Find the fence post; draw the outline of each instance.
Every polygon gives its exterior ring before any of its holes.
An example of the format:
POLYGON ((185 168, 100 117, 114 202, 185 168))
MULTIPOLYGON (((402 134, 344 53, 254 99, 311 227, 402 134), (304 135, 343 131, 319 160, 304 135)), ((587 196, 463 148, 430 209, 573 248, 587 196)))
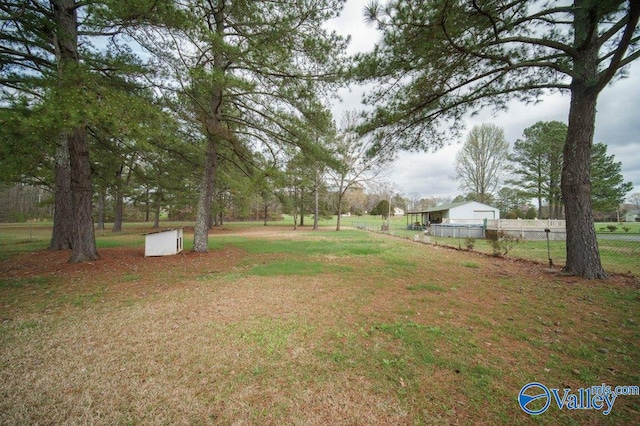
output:
POLYGON ((549 267, 553 267, 553 263, 550 254, 550 247, 549 236, 550 230, 549 228, 545 228, 546 237, 547 243, 548 257, 549 263, 549 267))

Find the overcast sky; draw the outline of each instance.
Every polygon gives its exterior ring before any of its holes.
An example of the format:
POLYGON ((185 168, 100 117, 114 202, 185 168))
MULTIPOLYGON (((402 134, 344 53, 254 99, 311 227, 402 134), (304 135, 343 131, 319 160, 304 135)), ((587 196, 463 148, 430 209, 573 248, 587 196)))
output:
MULTIPOLYGON (((461 147, 469 130, 476 124, 491 123, 503 128, 507 140, 511 145, 522 136, 524 129, 540 121, 559 121, 567 123, 570 96, 557 94, 548 97, 536 105, 527 105, 514 101, 507 112, 494 116, 487 111, 467 120, 466 129, 458 143, 446 147, 434 153, 401 153, 393 165, 390 180, 403 195, 416 193, 423 197, 454 197, 459 194, 458 185, 453 179, 455 156, 461 147)), ((621 162, 624 180, 634 183, 634 189, 628 195, 640 191, 640 59, 631 66, 628 78, 618 81, 604 90, 599 97, 594 141, 608 144, 607 155, 614 155, 617 162, 621 162)), ((332 23, 338 33, 351 35, 350 53, 371 50, 379 36, 374 27, 364 23, 363 8, 370 0, 348 0, 340 18, 332 23)), ((342 102, 334 106, 333 110, 338 122, 343 111, 364 108, 361 104, 362 88, 354 87, 340 92, 342 102)))

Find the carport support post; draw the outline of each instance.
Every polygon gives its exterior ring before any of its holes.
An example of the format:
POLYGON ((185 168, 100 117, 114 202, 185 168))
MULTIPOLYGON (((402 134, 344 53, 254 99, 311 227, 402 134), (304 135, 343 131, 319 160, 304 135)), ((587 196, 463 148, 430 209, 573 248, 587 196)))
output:
POLYGON ((549 238, 550 230, 549 228, 545 228, 544 232, 546 233, 547 246, 549 265, 550 268, 551 266, 552 268, 553 264, 550 254, 550 243, 549 238))

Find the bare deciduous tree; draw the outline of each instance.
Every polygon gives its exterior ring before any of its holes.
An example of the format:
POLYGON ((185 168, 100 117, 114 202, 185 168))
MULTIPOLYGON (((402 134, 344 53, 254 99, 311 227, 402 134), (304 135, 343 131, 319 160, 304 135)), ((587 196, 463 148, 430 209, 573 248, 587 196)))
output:
POLYGON ((456 157, 455 169, 456 173, 455 178, 459 183, 459 189, 476 194, 479 202, 488 202, 499 183, 509 152, 509 145, 505 138, 503 129, 497 126, 485 123, 472 129, 462 149, 456 157))
POLYGON ((336 158, 340 163, 340 167, 329 169, 328 173, 337 194, 337 221, 336 230, 340 231, 340 221, 343 202, 348 191, 356 186, 379 180, 384 173, 384 165, 392 158, 383 151, 376 151, 374 156, 370 155, 372 148, 370 139, 358 135, 355 131, 358 121, 358 114, 353 111, 345 113, 341 123, 341 130, 336 140, 336 158))

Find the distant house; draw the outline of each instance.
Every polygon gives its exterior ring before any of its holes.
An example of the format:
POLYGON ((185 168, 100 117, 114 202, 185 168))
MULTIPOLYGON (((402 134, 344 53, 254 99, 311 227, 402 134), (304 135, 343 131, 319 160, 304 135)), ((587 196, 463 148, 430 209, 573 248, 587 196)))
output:
POLYGON ((407 220, 408 225, 423 226, 430 224, 437 224, 445 222, 455 224, 455 223, 464 224, 483 224, 485 220, 500 219, 500 214, 499 209, 479 202, 471 201, 455 203, 437 206, 421 211, 407 213, 407 220))
POLYGON ((396 216, 403 216, 405 213, 406 212, 402 209, 398 207, 394 207, 393 215, 396 216))
POLYGON ((635 209, 633 210, 627 211, 624 215, 624 220, 627 222, 633 222, 640 221, 640 210, 635 209))

